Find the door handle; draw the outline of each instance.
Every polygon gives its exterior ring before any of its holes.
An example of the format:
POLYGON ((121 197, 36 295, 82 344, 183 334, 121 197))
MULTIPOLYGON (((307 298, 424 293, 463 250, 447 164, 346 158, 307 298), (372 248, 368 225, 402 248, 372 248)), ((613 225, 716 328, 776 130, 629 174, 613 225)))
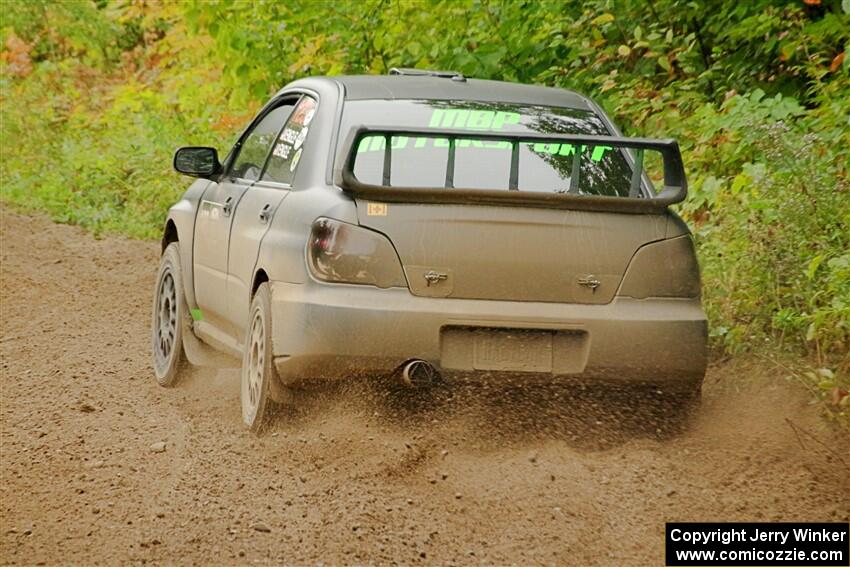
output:
POLYGON ((225 217, 229 217, 232 211, 233 207, 233 197, 229 196, 225 201, 222 207, 222 212, 225 217))
POLYGON ((270 204, 266 204, 259 213, 258 217, 261 222, 266 223, 269 221, 271 214, 271 208, 270 204))

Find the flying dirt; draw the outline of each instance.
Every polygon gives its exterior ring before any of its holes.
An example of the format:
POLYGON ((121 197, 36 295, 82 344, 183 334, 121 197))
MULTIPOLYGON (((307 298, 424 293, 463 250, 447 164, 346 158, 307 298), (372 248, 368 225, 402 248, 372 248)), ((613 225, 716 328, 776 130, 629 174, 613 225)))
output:
POLYGON ((498 384, 458 387, 417 405, 380 384, 341 384, 299 394, 293 407, 281 411, 266 434, 257 439, 243 429, 240 416, 238 371, 195 370, 181 386, 168 390, 156 385, 149 362, 149 322, 159 244, 111 237, 97 240, 79 229, 2 210, 2 324, 0 331, 2 402, 1 516, 0 563, 8 565, 183 564, 331 564, 662 565, 665 521, 850 521, 850 441, 842 430, 825 422, 802 388, 785 379, 787 372, 760 360, 713 365, 706 379, 702 405, 687 423, 671 423, 669 410, 653 392, 615 392, 576 387, 522 389, 498 384))

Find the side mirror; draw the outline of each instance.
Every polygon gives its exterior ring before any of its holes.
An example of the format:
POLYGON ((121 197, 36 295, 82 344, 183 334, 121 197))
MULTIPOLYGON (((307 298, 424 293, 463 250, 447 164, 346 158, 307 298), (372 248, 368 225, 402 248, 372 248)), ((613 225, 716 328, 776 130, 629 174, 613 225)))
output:
POLYGON ((195 177, 206 178, 221 172, 222 166, 219 161, 216 149, 209 147, 182 147, 177 150, 174 156, 173 163, 174 169, 180 173, 195 177))

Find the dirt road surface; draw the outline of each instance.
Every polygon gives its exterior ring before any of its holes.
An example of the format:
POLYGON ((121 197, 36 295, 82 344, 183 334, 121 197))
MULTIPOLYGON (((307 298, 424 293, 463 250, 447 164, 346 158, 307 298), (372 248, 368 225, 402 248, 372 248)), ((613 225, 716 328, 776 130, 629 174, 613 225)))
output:
POLYGON ((2 328, 0 332, 2 423, 0 563, 14 565, 191 565, 320 564, 662 565, 664 521, 847 521, 850 514, 850 455, 847 438, 825 424, 800 388, 766 365, 728 364, 710 369, 702 407, 684 432, 672 433, 659 421, 659 411, 634 410, 640 400, 588 392, 516 394, 488 388, 461 392, 435 410, 421 415, 398 411, 373 389, 359 386, 318 392, 279 418, 270 432, 258 440, 243 430, 239 415, 237 371, 197 371, 175 390, 157 387, 149 367, 148 331, 151 295, 159 245, 113 238, 96 240, 78 229, 2 211, 2 328))

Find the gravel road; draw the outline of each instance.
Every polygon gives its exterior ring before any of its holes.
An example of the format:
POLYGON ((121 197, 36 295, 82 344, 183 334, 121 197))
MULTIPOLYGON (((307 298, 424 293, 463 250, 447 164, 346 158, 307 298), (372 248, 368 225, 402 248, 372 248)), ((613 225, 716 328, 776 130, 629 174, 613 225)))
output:
POLYGON ((0 351, 2 395, 2 458, 0 462, 0 563, 11 565, 252 565, 256 564, 613 565, 662 565, 664 521, 837 521, 850 519, 850 439, 823 421, 800 388, 784 379, 785 373, 762 362, 742 361, 713 366, 706 381, 703 406, 682 432, 663 423, 664 410, 634 394, 571 390, 524 393, 494 387, 462 390, 433 411, 416 414, 402 409, 368 385, 321 389, 303 397, 297 408, 281 413, 270 432, 256 440, 240 424, 237 371, 195 371, 183 385, 169 390, 157 387, 149 367, 148 324, 159 244, 114 238, 97 240, 80 230, 0 209, 2 253, 0 351))

